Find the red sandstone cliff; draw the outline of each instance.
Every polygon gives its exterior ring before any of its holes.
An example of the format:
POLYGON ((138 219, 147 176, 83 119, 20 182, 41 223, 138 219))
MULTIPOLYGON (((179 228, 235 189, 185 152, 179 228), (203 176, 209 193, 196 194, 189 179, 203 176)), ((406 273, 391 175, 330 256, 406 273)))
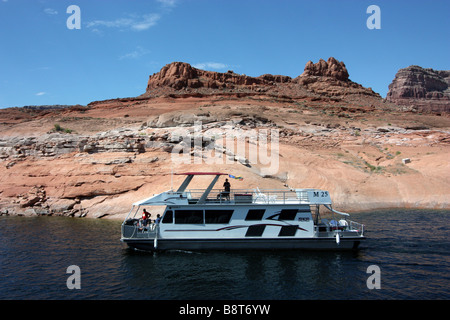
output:
POLYGON ((315 64, 310 60, 306 65, 304 71, 300 76, 293 80, 306 87, 310 91, 314 93, 331 96, 344 96, 352 94, 357 94, 371 96, 378 98, 381 98, 379 94, 375 93, 371 88, 366 88, 361 85, 350 80, 348 71, 344 63, 339 61, 332 57, 325 61, 321 59, 315 64))
POLYGON ((315 64, 309 61, 306 65, 302 74, 293 80, 290 76, 266 74, 256 77, 238 74, 231 71, 223 73, 202 70, 192 67, 189 63, 179 62, 174 62, 165 66, 158 72, 149 77, 146 93, 140 97, 152 97, 176 93, 186 93, 213 94, 222 93, 226 90, 234 92, 245 92, 250 94, 263 93, 274 95, 296 96, 310 93, 334 97, 352 94, 359 94, 382 98, 370 88, 365 88, 349 79, 349 74, 344 63, 331 57, 326 61, 321 59, 315 64))
POLYGON ((443 71, 435 70, 428 68, 424 68, 414 65, 399 70, 389 87, 389 91, 386 97, 387 100, 396 104, 406 106, 410 109, 419 112, 441 112, 450 113, 450 70, 443 71))
POLYGON ((225 73, 221 73, 202 70, 192 67, 190 64, 182 62, 174 62, 165 66, 157 73, 151 76, 150 76, 147 87, 147 91, 161 87, 170 87, 179 90, 186 88, 199 88, 201 87, 214 89, 238 86, 247 86, 257 84, 267 84, 265 80, 257 78, 237 74, 231 71, 225 73))

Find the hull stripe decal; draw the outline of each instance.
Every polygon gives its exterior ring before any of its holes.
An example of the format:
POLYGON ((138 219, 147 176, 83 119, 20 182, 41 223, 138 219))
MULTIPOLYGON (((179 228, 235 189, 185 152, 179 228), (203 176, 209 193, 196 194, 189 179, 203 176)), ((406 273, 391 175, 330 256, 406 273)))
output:
MULTIPOLYGON (((201 231, 217 231, 228 230, 232 230, 240 228, 244 228, 252 226, 262 226, 260 225, 269 226, 277 226, 282 227, 287 225, 273 224, 255 224, 253 225, 243 225, 229 226, 217 229, 184 229, 180 230, 172 229, 165 230, 165 232, 185 232, 190 231, 194 232, 201 231)), ((297 225, 297 229, 308 232, 308 230, 302 228, 298 226, 297 225)))

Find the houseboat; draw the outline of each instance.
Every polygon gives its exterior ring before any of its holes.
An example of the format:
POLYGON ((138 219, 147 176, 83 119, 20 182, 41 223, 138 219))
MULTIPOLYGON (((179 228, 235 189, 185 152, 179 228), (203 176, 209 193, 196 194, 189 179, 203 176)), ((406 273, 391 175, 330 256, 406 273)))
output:
POLYGON ((178 189, 164 192, 134 203, 130 211, 121 226, 121 241, 134 249, 150 251, 167 250, 218 250, 263 249, 355 250, 364 239, 364 225, 350 220, 348 214, 333 209, 329 191, 313 189, 261 190, 257 189, 245 190, 232 189, 228 191, 213 189, 221 177, 229 178, 227 173, 194 172, 180 173, 186 177, 178 189), (143 210, 151 206, 165 206, 162 217, 150 223, 140 218, 143 210), (213 176, 212 181, 206 189, 187 189, 194 177, 206 175, 213 176))

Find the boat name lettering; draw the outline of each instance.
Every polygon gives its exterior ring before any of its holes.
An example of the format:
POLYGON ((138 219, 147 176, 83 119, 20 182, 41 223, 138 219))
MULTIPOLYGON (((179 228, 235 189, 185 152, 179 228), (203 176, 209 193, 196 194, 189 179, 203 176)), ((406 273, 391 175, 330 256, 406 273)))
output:
POLYGON ((316 192, 317 191, 313 192, 313 196, 316 197, 328 197, 328 191, 318 191, 316 192))

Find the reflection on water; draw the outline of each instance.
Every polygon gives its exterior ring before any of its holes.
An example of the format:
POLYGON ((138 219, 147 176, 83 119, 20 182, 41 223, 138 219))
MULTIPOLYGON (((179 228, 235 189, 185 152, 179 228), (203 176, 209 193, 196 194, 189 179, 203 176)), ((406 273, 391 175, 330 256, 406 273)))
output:
MULTIPOLYGON (((329 298, 328 293, 322 290, 338 289, 342 285, 348 286, 347 282, 351 282, 353 277, 345 274, 345 267, 341 264, 349 259, 354 259, 355 253, 339 253, 275 252, 271 251, 245 252, 209 252, 195 253, 179 251, 153 254, 136 252, 125 252, 122 265, 129 277, 131 286, 140 288, 140 297, 147 299, 293 299, 302 299, 329 298)), ((362 276, 366 277, 364 269, 362 276)))
POLYGON ((449 211, 377 211, 379 212, 354 214, 352 218, 365 224, 367 240, 358 252, 256 251, 222 252, 205 252, 173 251, 161 253, 149 253, 133 251, 120 242, 120 222, 110 221, 49 217, 24 218, 12 217, 0 217, 0 299, 271 299, 450 299, 449 279, 448 275, 450 270, 449 211), (81 290, 69 290, 66 285, 67 276, 66 270, 69 265, 78 265, 81 270, 81 290), (369 290, 366 285, 368 265, 377 264, 381 270, 381 290, 369 290))

